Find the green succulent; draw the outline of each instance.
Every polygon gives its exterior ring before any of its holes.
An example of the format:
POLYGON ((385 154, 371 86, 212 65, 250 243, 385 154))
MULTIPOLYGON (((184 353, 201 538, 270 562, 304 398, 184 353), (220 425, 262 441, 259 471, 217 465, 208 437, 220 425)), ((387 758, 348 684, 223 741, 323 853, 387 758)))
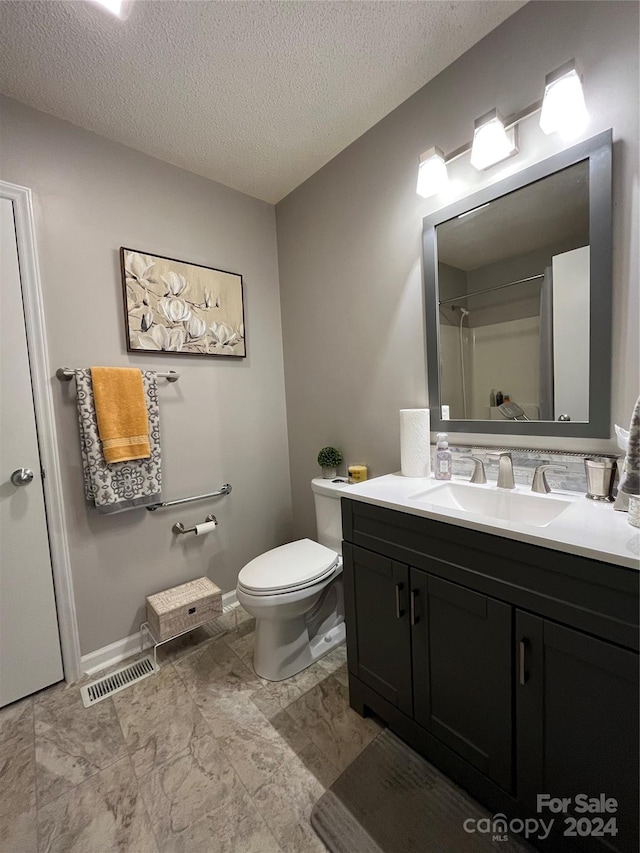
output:
POLYGON ((318 464, 322 467, 336 468, 342 464, 343 457, 340 451, 333 447, 329 446, 322 448, 317 457, 318 464))

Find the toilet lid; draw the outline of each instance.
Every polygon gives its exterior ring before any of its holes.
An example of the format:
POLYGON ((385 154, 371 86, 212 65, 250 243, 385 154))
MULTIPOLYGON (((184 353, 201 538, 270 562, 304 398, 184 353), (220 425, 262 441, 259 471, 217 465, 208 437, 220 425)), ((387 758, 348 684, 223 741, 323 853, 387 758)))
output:
POLYGON ((273 549, 259 556, 243 567, 238 576, 238 583, 246 589, 262 592, 291 589, 310 584, 328 574, 338 563, 339 555, 334 551, 309 539, 302 539, 273 549))

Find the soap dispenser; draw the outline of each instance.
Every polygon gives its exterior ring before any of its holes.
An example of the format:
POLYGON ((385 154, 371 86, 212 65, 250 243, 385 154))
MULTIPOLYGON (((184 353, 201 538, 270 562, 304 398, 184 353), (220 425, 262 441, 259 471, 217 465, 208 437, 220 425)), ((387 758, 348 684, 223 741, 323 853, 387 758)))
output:
POLYGON ((437 447, 435 457, 435 478, 438 480, 450 480, 452 476, 452 455, 449 449, 448 438, 447 433, 437 433, 437 447))

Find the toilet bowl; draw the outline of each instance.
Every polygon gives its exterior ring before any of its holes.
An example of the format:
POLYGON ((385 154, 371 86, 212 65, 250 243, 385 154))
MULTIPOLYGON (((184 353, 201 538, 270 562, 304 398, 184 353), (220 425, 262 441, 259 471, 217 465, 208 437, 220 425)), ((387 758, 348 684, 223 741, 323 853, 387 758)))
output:
POLYGON ((302 539, 275 548, 255 558, 240 571, 237 586, 237 600, 256 620, 254 647, 254 669, 258 675, 268 680, 277 681, 291 677, 312 664, 345 640, 343 588, 342 583, 341 526, 339 492, 348 484, 343 480, 329 481, 317 479, 311 482, 315 500, 319 542, 302 539))

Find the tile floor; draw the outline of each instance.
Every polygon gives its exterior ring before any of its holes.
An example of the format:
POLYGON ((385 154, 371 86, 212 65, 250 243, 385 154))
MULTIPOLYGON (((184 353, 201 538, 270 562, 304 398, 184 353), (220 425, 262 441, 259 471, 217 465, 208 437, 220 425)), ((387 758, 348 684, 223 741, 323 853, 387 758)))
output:
POLYGON ((309 824, 310 809, 323 792, 379 732, 378 721, 363 719, 349 708, 345 648, 341 646, 302 674, 277 684, 260 679, 252 670, 253 621, 239 608, 220 618, 227 633, 212 638, 204 627, 163 648, 161 672, 88 709, 83 707, 78 686, 58 685, 0 711, 0 853, 313 853, 326 850, 309 824))

